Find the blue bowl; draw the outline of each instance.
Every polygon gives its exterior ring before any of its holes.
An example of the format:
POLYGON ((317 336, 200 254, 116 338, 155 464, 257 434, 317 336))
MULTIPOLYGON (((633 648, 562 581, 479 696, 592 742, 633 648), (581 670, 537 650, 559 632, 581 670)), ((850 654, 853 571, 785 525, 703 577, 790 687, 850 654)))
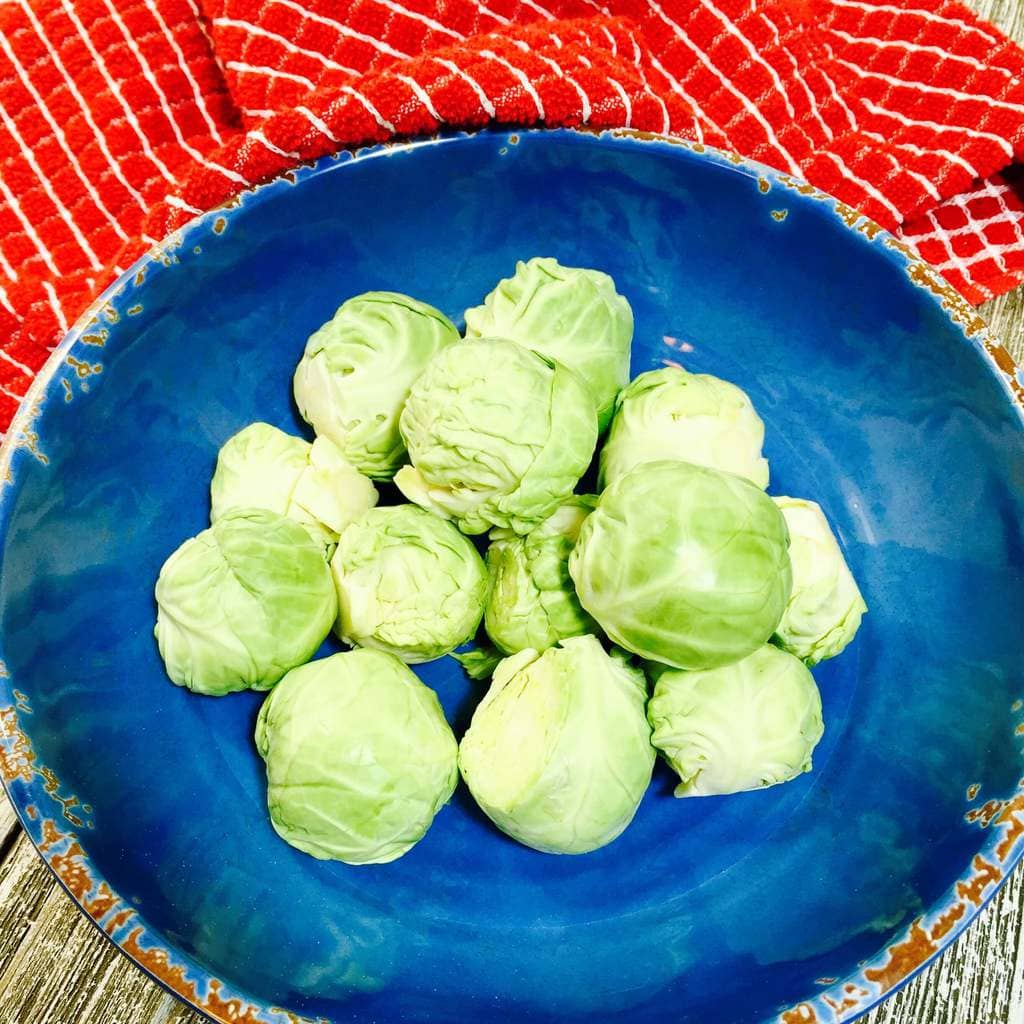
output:
MULTIPOLYGON (((1024 378, 952 289, 872 224, 808 186, 720 153, 636 136, 558 132, 462 136, 341 155, 271 183, 198 220, 131 269, 73 329, 33 388, 3 452, 0 771, 30 837, 83 909, 147 971, 217 1021, 284 1024, 295 1017, 335 1022, 600 1021, 812 1024, 848 1018, 876 1003, 955 938, 1022 854, 1020 622, 1024 622, 1024 378), (785 787, 722 799, 673 800, 669 772, 660 768, 632 826, 611 846, 584 857, 548 857, 512 843, 487 823, 462 787, 423 841, 396 864, 355 868, 312 860, 277 839, 265 814, 263 768, 251 742, 259 695, 200 698, 168 683, 153 640, 153 583, 166 554, 207 523, 207 487, 218 446, 254 418, 302 431, 290 398, 290 375, 307 337, 346 297, 371 288, 409 291, 459 320, 518 259, 538 254, 609 271, 636 311, 633 373, 676 362, 739 382, 765 418, 773 491, 818 499, 836 528, 871 610, 853 647, 817 670, 828 726, 811 774, 785 787)), ((461 731, 482 690, 448 657, 418 669, 461 731)))

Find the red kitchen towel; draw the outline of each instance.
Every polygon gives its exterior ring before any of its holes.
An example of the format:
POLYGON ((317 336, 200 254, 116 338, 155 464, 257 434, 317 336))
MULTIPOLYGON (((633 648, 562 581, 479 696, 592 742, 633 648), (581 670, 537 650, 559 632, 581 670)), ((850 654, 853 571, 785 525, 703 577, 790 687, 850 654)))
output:
POLYGON ((6 0, 0 14, 0 432, 60 335, 111 278, 170 230, 249 185, 341 147, 493 123, 532 126, 632 126, 729 148, 800 176, 862 210, 910 242, 974 303, 1024 281, 1024 191, 1011 165, 1024 155, 1024 52, 953 0, 199 0, 90 0, 6 0))

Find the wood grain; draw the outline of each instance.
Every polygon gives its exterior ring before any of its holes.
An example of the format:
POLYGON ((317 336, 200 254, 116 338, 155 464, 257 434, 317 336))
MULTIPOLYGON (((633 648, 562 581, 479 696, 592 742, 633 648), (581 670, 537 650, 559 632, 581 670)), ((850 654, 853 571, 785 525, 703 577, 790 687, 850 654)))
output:
MULTIPOLYGON (((0 791, 0 1021, 39 1024, 203 1024, 204 1019, 169 996, 115 949, 72 903, 21 832, 10 807, 0 791)), ((934 965, 866 1018, 864 1024, 1024 1024, 1024 871, 1018 871, 969 931, 934 965)), ((1024 293, 1018 292, 987 305, 982 310, 1018 362, 1024 364, 1024 293)), ((1024 42, 1024 2, 1020 0, 968 0, 975 9, 1019 40, 1024 42)))
POLYGON ((0 867, 0 1021, 33 1024, 201 1024, 202 1019, 146 978, 126 957, 122 956, 72 904, 23 835, 0 867))
POLYGON ((4 854, 8 849, 9 844, 14 841, 19 826, 14 812, 2 791, 0 791, 0 865, 3 861, 4 854))

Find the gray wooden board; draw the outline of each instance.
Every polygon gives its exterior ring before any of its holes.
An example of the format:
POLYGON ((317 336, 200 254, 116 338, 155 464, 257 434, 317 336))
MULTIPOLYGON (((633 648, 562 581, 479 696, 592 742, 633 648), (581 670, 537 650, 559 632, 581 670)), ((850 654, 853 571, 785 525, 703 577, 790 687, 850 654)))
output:
MULTIPOLYGON (((0 1024, 202 1024, 203 1019, 165 993, 111 945, 71 902, 21 832, 7 800, 0 792, 0 1024)), ((1024 873, 1016 872, 986 911, 944 957, 866 1018, 866 1024, 1024 1024, 1024 873)), ((1024 364, 1024 291, 988 303, 982 311, 1018 362, 1024 364)), ((1019 40, 1024 40, 1024 0, 972 0, 973 7, 1019 40)))

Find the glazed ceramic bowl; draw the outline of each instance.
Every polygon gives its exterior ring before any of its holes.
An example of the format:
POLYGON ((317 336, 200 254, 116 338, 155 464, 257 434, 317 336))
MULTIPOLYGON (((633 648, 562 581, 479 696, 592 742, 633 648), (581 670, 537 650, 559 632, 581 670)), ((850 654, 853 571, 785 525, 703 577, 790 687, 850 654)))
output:
MULTIPOLYGON (((0 763, 9 793, 34 843, 87 913, 146 970, 216 1020, 257 1023, 305 1019, 335 1022, 598 1021, 811 1024, 849 1018, 893 989, 964 929, 1022 853, 1020 623, 1024 621, 1024 381, 972 311, 890 236, 809 187, 724 155, 631 136, 554 133, 457 137, 327 159, 204 217, 131 270, 73 330, 35 386, 6 446, 2 503, 0 763), (344 298, 367 289, 399 288, 437 305, 456 320, 520 259, 540 253, 610 272, 636 312, 633 373, 676 362, 739 382, 765 418, 773 493, 816 498, 833 522, 871 610, 852 648, 816 670, 828 727, 812 773, 785 787, 722 799, 674 800, 670 773, 660 767, 632 826, 611 846, 584 857, 545 856, 505 839, 476 810, 463 787, 408 856, 381 868, 317 862, 279 841, 266 818, 263 770, 251 738, 260 695, 199 698, 167 682, 153 641, 153 582, 167 554, 208 521, 207 487, 218 446, 254 418, 300 432, 288 383, 306 338, 344 298)), ((418 668, 460 732, 482 691, 450 657, 418 668)))

